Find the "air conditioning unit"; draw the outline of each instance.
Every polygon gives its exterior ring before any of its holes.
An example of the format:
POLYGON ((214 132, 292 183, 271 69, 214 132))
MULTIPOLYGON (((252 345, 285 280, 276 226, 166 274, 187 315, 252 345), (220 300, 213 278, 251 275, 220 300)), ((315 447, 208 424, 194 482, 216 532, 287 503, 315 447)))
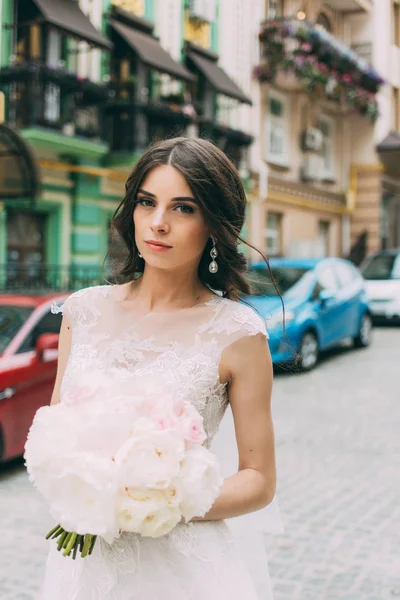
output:
POLYGON ((304 151, 309 151, 318 152, 322 149, 323 141, 323 135, 320 129, 316 128, 309 128, 303 133, 302 146, 304 151))
POLYGON ((189 10, 189 14, 191 19, 195 19, 202 22, 213 22, 215 15, 215 0, 190 0, 189 10))
POLYGON ((323 173, 323 159, 321 156, 314 154, 307 154, 304 158, 304 162, 301 171, 301 179, 304 181, 317 181, 322 179, 323 173))

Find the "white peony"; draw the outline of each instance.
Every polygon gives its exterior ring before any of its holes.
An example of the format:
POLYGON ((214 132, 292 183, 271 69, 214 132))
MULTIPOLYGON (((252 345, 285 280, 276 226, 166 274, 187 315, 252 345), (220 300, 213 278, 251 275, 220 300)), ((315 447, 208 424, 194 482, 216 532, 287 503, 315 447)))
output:
POLYGON ((159 386, 144 379, 133 389, 133 382, 116 381, 113 389, 105 385, 104 377, 90 372, 86 380, 83 374, 64 393, 65 403, 39 409, 32 424, 25 447, 25 461, 31 479, 49 503, 51 514, 64 529, 83 535, 88 533, 101 536, 110 544, 123 531, 135 532, 144 536, 157 537, 168 533, 181 521, 182 515, 187 522, 194 516, 203 516, 211 507, 218 494, 222 481, 215 456, 201 445, 205 438, 202 418, 190 403, 165 392, 159 386))
POLYGON ((214 454, 202 446, 198 446, 187 451, 181 465, 181 469, 176 480, 172 482, 180 491, 181 498, 180 505, 180 511, 187 522, 194 517, 202 517, 209 511, 219 492, 223 479, 220 473, 218 462, 214 454))
POLYGON ((181 519, 181 515, 178 506, 173 506, 168 503, 165 493, 159 490, 130 490, 128 489, 120 493, 117 507, 119 528, 123 531, 135 532, 147 537, 159 537, 168 533, 178 524, 181 519))
POLYGON ((141 419, 133 429, 133 433, 122 446, 115 455, 115 462, 119 471, 121 484, 126 487, 139 489, 143 488, 166 489, 174 477, 178 474, 180 467, 180 462, 184 456, 185 448, 184 440, 173 431, 167 430, 154 430, 147 420, 141 419))
POLYGON ((77 451, 79 447, 79 436, 74 413, 60 403, 54 406, 46 406, 39 408, 35 415, 34 419, 29 432, 25 446, 25 463, 31 480, 34 480, 36 469, 45 469, 51 459, 55 456, 64 456, 69 453, 77 451))
POLYGON ((82 535, 88 533, 99 535, 111 543, 118 535, 118 529, 115 506, 118 491, 117 476, 115 464, 111 459, 102 458, 86 453, 78 453, 74 455, 69 455, 64 462, 57 460, 60 474, 55 478, 51 478, 46 473, 46 478, 39 478, 37 483, 45 498, 49 501, 51 514, 61 525, 66 531, 74 531, 82 535))

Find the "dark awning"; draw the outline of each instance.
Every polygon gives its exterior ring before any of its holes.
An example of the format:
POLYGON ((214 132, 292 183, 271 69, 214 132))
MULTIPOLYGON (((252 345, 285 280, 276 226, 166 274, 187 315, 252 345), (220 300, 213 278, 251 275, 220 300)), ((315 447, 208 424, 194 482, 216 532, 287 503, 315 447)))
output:
POLYGON ((39 175, 35 159, 29 147, 23 139, 12 129, 8 125, 0 124, 0 200, 5 200, 9 199, 18 200, 35 199, 39 190, 39 175))
POLYGON ((81 10, 76 0, 33 0, 40 12, 44 20, 51 25, 78 38, 103 49, 110 50, 112 46, 111 42, 97 30, 86 15, 81 10))
POLYGON ((240 101, 240 102, 252 105, 252 101, 242 91, 217 63, 218 57, 211 52, 197 51, 193 50, 193 45, 189 45, 187 51, 186 56, 203 75, 213 88, 219 93, 240 101))
POLYGON ((119 22, 114 19, 110 19, 110 24, 113 28, 137 54, 141 61, 145 64, 163 73, 168 74, 177 79, 189 81, 194 81, 195 77, 182 65, 174 60, 162 47, 158 39, 152 35, 139 30, 119 22))
POLYGON ((400 150, 400 134, 395 131, 391 131, 384 140, 377 145, 377 152, 380 153, 398 151, 400 150))

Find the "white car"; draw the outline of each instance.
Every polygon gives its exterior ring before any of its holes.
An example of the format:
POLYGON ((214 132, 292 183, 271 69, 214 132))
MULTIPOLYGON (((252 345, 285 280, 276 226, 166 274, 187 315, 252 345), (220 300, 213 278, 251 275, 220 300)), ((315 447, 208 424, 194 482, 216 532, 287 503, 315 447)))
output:
POLYGON ((362 274, 366 281, 366 288, 368 296, 370 309, 371 313, 376 320, 386 320, 395 321, 400 323, 400 249, 387 250, 368 256, 364 261, 360 267, 362 274))

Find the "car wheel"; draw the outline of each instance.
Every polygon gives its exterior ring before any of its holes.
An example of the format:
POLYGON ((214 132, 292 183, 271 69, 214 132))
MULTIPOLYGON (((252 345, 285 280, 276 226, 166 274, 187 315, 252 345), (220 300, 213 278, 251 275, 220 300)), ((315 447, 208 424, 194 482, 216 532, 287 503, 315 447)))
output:
POLYGON ((311 331, 307 331, 304 335, 301 341, 299 349, 299 364, 300 370, 304 372, 312 370, 316 365, 318 363, 319 355, 318 339, 315 333, 311 331))
POLYGON ((363 347, 367 347, 371 344, 372 336, 372 330, 373 324, 371 316, 367 313, 365 313, 362 318, 359 331, 357 335, 353 340, 355 347, 361 348, 363 347))

